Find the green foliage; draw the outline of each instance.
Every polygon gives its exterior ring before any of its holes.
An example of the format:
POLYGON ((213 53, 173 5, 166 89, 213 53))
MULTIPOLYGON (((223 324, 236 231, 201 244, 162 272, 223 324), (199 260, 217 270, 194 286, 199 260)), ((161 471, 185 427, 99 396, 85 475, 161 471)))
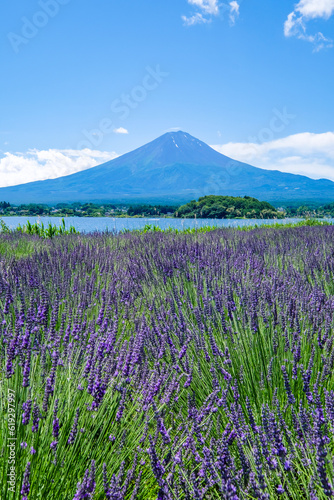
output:
POLYGON ((127 216, 160 216, 174 213, 176 209, 176 206, 164 205, 146 205, 140 204, 142 205, 138 205, 130 206, 127 212, 127 216))
POLYGON ((292 203, 288 205, 283 207, 285 212, 286 216, 291 217, 301 217, 310 218, 315 217, 319 218, 334 217, 334 202, 323 205, 305 202, 305 203, 299 206, 297 203, 293 204, 292 203))
POLYGON ((267 202, 262 202, 248 196, 243 197, 217 196, 212 196, 201 197, 198 201, 193 200, 177 209, 178 205, 162 204, 153 205, 145 201, 141 203, 129 205, 109 203, 60 203, 53 206, 36 203, 15 206, 5 201, 0 202, 0 213, 4 216, 46 216, 65 217, 69 216, 78 217, 164 217, 173 216, 187 218, 215 218, 219 219, 226 218, 277 218, 288 217, 319 218, 334 217, 334 202, 325 204, 306 202, 291 202, 283 204, 281 208, 277 209, 267 202))
POLYGON ((197 201, 193 200, 185 205, 181 206, 175 213, 175 216, 180 218, 208 218, 212 219, 239 218, 256 218, 269 219, 281 217, 279 212, 271 205, 267 202, 262 202, 254 198, 247 196, 243 197, 219 196, 212 195, 203 197, 197 201))
POLYGON ((283 229, 308 226, 312 227, 319 226, 329 226, 333 225, 331 222, 314 219, 307 219, 294 223, 290 222, 286 223, 278 223, 259 225, 255 224, 255 225, 239 227, 236 229, 243 231, 250 231, 258 228, 275 229, 283 229))
POLYGON ((162 233, 185 234, 191 234, 206 233, 218 229, 218 226, 205 226, 197 228, 190 228, 180 229, 169 227, 165 229, 161 229, 160 227, 156 225, 147 224, 141 229, 129 230, 125 230, 121 231, 122 234, 131 233, 141 234, 152 233, 158 233, 156 232, 162 233))
POLYGON ((95 217, 108 216, 112 212, 118 214, 124 213, 124 208, 118 207, 112 204, 105 204, 103 205, 91 203, 61 203, 54 206, 50 206, 43 204, 22 204, 18 206, 12 206, 8 203, 2 201, 0 204, 0 210, 3 215, 8 216, 49 216, 64 217, 68 216, 83 217, 95 217))
POLYGON ((45 227, 43 223, 39 224, 40 223, 31 224, 28 219, 27 224, 22 226, 20 224, 17 228, 16 231, 26 234, 31 235, 35 235, 43 239, 47 238, 51 239, 55 237, 55 236, 71 234, 76 234, 77 230, 72 226, 68 229, 66 229, 65 222, 63 218, 60 226, 57 226, 50 223, 45 227))
POLYGON ((239 231, 251 231, 258 228, 271 229, 284 229, 308 226, 312 227, 319 226, 329 226, 333 224, 331 222, 314 219, 308 219, 297 222, 298 223, 289 222, 266 224, 259 225, 257 224, 251 224, 246 226, 230 227, 221 227, 213 225, 209 225, 200 227, 179 229, 170 227, 163 229, 156 225, 147 224, 141 229, 130 230, 126 229, 120 232, 123 234, 132 233, 141 234, 154 233, 191 234, 198 234, 205 233, 217 230, 232 231, 238 230, 239 231))
POLYGON ((0 224, 1 230, 0 232, 3 233, 7 234, 10 233, 10 229, 1 218, 0 220, 0 224))

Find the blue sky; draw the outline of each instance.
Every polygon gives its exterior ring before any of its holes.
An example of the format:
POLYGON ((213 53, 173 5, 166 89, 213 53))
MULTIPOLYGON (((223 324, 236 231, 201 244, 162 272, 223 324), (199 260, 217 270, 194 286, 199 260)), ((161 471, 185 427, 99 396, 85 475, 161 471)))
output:
POLYGON ((87 168, 133 149, 174 128, 179 128, 203 140, 225 154, 263 168, 272 168, 334 179, 334 102, 333 95, 334 67, 334 0, 303 0, 295 2, 288 0, 246 0, 221 2, 217 0, 115 1, 94 2, 86 0, 4 0, 1 5, 0 26, 0 53, 2 72, 0 83, 0 186, 64 175, 87 168))

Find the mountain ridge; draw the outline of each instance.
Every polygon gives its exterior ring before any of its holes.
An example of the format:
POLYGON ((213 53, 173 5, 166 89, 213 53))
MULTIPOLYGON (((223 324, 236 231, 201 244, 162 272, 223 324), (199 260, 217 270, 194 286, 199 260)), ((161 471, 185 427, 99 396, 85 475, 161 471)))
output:
POLYGON ((307 200, 334 200, 334 182, 326 179, 314 180, 305 176, 281 172, 276 170, 264 170, 232 159, 216 151, 205 143, 185 132, 179 131, 166 133, 154 140, 132 151, 105 163, 67 176, 8 187, 0 189, 0 200, 12 203, 43 203, 111 201, 129 202, 144 201, 185 201, 211 194, 238 196, 248 195, 268 201, 307 200))

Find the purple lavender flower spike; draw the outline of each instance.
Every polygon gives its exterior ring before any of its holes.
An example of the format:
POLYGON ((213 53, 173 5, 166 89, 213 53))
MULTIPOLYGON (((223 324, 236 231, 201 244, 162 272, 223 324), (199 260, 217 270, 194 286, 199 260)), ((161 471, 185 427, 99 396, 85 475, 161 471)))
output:
POLYGON ((283 365, 281 368, 283 373, 284 382, 289 404, 294 405, 296 401, 291 389, 291 387, 288 375, 286 369, 287 368, 283 365))
POLYGON ((78 429, 78 425, 80 409, 78 408, 77 408, 74 420, 70 433, 67 443, 70 445, 73 445, 75 441, 77 435, 78 429))
POLYGON ((77 500, 92 499, 95 491, 96 485, 95 478, 96 472, 94 459, 91 463, 90 469, 87 469, 84 476, 83 481, 77 485, 77 490, 73 500, 77 500))
POLYGON ((23 411, 22 418, 22 423, 23 425, 27 425, 29 424, 31 412, 32 402, 31 400, 27 400, 22 406, 23 411))
POLYGON ((24 473, 22 485, 21 492, 22 497, 21 500, 28 500, 28 496, 30 491, 30 484, 29 479, 30 481, 31 464, 32 463, 28 462, 24 473))

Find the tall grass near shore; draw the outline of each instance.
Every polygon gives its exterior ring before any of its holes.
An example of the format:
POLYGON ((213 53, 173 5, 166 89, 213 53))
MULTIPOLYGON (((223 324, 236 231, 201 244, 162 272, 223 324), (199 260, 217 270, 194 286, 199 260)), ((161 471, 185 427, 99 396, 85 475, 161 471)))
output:
POLYGON ((26 224, 22 225, 20 224, 13 230, 8 227, 2 219, 0 219, 0 223, 1 233, 5 234, 9 234, 14 232, 18 232, 23 234, 34 235, 44 239, 47 238, 51 239, 57 236, 62 236, 70 234, 77 234, 77 230, 72 226, 69 227, 69 229, 66 228, 65 219, 63 218, 60 225, 55 225, 50 222, 45 226, 43 222, 38 221, 32 225, 28 219, 26 224))
POLYGON ((334 227, 329 227, 260 228, 245 232, 230 229, 191 234, 149 232, 142 234, 67 235, 51 240, 15 233, 0 236, 0 244, 17 248, 32 245, 32 253, 0 253, 0 499, 138 499, 142 500, 201 499, 324 499, 333 495, 334 387, 333 313, 334 309, 334 227), (11 489, 10 450, 14 450, 14 493, 11 489))
POLYGON ((222 229, 228 230, 251 231, 258 228, 267 229, 279 229, 286 228, 305 227, 328 226, 332 225, 330 221, 315 219, 306 219, 298 222, 286 222, 278 221, 268 224, 261 224, 251 223, 248 225, 244 225, 232 226, 223 228, 217 225, 196 226, 191 228, 184 228, 180 229, 171 227, 171 226, 164 229, 160 228, 160 226, 150 224, 146 224, 143 228, 130 230, 126 229, 120 232, 123 234, 132 233, 142 234, 151 233, 162 233, 185 234, 200 234, 222 229))

